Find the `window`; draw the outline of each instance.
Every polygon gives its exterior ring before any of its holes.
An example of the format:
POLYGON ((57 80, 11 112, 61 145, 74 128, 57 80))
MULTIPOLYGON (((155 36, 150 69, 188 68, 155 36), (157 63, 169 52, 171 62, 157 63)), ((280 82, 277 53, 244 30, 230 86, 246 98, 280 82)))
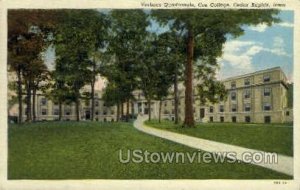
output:
POLYGON ((220 118, 220 122, 224 122, 224 117, 222 115, 220 118))
POLYGON ((66 109, 65 111, 65 115, 70 115, 71 114, 71 110, 70 109, 66 109))
POLYGON ((236 82, 234 81, 232 82, 231 83, 231 88, 236 88, 236 82))
POLYGON ((167 105, 167 101, 165 101, 164 104, 165 108, 167 105))
POLYGON ((250 85, 250 79, 248 78, 244 80, 244 85, 246 86, 250 85))
POLYGON ((234 122, 235 124, 236 120, 236 116, 233 116, 232 118, 232 122, 234 122))
POLYGON ((264 123, 271 123, 271 116, 265 116, 264 119, 264 123))
POLYGON ((213 117, 210 117, 210 122, 213 122, 213 117))
POLYGON ((103 111, 103 115, 107 115, 107 111, 105 111, 107 110, 103 111))
POLYGON ((270 96, 271 92, 271 88, 264 88, 264 96, 270 96))
POLYGON ((47 109, 42 109, 41 112, 42 115, 47 115, 47 109))
POLYGON ((251 107, 249 103, 247 104, 245 104, 244 111, 248 112, 251 111, 251 107))
POLYGON ((41 105, 46 105, 47 103, 47 99, 46 98, 42 98, 41 101, 41 105))
POLYGON ((59 109, 54 109, 53 111, 53 115, 59 115, 59 109))
POLYGON ((219 110, 219 112, 224 112, 224 105, 220 105, 219 110))
POLYGON ((169 114, 169 111, 168 110, 164 110, 164 114, 169 114))
POLYGON ((231 100, 236 100, 236 92, 232 92, 231 95, 231 100))
POLYGON ((244 91, 244 98, 246 99, 250 98, 250 90, 248 89, 244 91))
POLYGON ((236 112, 237 110, 237 105, 236 104, 232 104, 232 112, 236 112))
POLYGON ((95 115, 98 115, 100 113, 97 111, 96 110, 95 115))
POLYGON ((251 120, 250 116, 245 116, 245 121, 246 123, 250 123, 251 121, 251 120))
POLYGON ((111 115, 114 115, 115 111, 114 113, 114 110, 111 110, 111 115))
POLYGON ((99 106, 99 102, 97 101, 95 101, 95 107, 98 107, 99 106))
POLYGON ((263 108, 264 111, 268 111, 271 110, 271 104, 269 103, 264 103, 263 108))
POLYGON ((263 77, 263 82, 269 82, 270 81, 270 77, 271 76, 267 75, 263 77))
POLYGON ((286 116, 289 116, 290 115, 289 111, 286 111, 286 116))
POLYGON ((172 106, 174 106, 174 99, 172 102, 172 106))
POLYGON ((211 113, 213 113, 213 106, 210 106, 209 111, 211 113))

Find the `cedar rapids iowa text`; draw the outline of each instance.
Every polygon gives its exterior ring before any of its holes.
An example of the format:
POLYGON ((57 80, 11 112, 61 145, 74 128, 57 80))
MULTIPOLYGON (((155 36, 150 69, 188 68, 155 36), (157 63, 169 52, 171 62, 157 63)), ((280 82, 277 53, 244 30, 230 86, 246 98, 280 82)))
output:
POLYGON ((269 3, 207 3, 201 2, 197 3, 199 4, 190 2, 188 3, 171 3, 167 2, 163 3, 143 2, 141 4, 142 7, 153 8, 271 8, 271 6, 274 7, 285 7, 285 4, 283 3, 275 3, 271 4, 269 3))

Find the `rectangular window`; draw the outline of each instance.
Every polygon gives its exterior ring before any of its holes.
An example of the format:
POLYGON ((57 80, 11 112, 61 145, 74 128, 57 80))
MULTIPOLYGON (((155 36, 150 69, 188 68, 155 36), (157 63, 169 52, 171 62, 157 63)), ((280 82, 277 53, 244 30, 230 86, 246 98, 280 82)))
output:
POLYGON ((250 79, 248 78, 244 80, 244 85, 246 86, 250 85, 250 79))
POLYGON ((263 108, 264 111, 268 111, 271 110, 271 104, 269 103, 264 103, 263 108))
POLYGON ((219 112, 224 112, 224 105, 220 105, 219 110, 219 112))
POLYGON ((236 88, 236 82, 234 81, 232 82, 231 83, 231 88, 236 88))
POLYGON ((271 92, 271 88, 264 88, 264 96, 270 96, 271 92))
POLYGON ((59 115, 59 109, 54 109, 53 111, 53 115, 59 115))
POLYGON ((70 109, 66 109, 65 111, 65 115, 71 115, 71 110, 70 109))
POLYGON ((237 110, 237 105, 236 104, 232 104, 232 112, 236 112, 237 110))
POLYGON ((114 115, 115 111, 114 113, 114 110, 111 110, 111 115, 114 115))
POLYGON ((164 104, 165 108, 167 105, 167 101, 165 101, 164 104))
POLYGON ((250 116, 245 116, 245 121, 246 123, 250 123, 251 121, 251 120, 250 116))
POLYGON ((210 122, 213 122, 213 117, 210 117, 210 122))
POLYGON ((211 113, 213 113, 213 106, 210 106, 209 111, 211 113))
POLYGON ((99 106, 99 102, 97 101, 95 101, 95 107, 98 107, 99 106))
POLYGON ((233 116, 232 118, 232 122, 234 122, 235 124, 236 120, 236 116, 233 116))
POLYGON ((41 112, 42 115, 47 115, 47 109, 42 109, 41 112))
POLYGON ((250 90, 248 89, 244 91, 244 98, 246 99, 250 98, 250 90))
POLYGON ((231 92, 231 100, 236 100, 236 92, 231 92))
POLYGON ((250 104, 245 104, 244 111, 248 112, 251 111, 251 107, 250 104))
POLYGON ((97 111, 96 110, 95 115, 98 115, 100 113, 97 111))
POLYGON ((105 111, 107 110, 103 111, 103 115, 107 115, 107 111, 105 111))
POLYGON ((224 122, 224 117, 222 115, 220 118, 220 122, 224 122))
POLYGON ((270 82, 270 77, 271 76, 267 75, 263 77, 263 82, 270 82))
POLYGON ((42 98, 41 101, 41 105, 46 105, 47 103, 47 99, 46 98, 42 98))
POLYGON ((265 116, 264 119, 264 123, 271 123, 271 116, 265 116))

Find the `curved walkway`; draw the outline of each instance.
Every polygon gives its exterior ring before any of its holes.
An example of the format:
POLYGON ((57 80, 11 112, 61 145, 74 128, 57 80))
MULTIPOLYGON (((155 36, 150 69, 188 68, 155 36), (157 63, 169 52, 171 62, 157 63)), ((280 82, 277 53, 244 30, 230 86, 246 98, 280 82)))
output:
MULTIPOLYGON (((252 154, 255 153, 261 153, 265 155, 263 151, 251 149, 246 148, 233 145, 226 144, 214 141, 198 138, 190 136, 158 129, 151 127, 149 127, 143 124, 146 119, 147 121, 147 116, 138 116, 137 120, 135 120, 134 125, 135 128, 145 133, 152 135, 172 141, 181 144, 197 149, 205 151, 214 153, 215 152, 219 153, 226 152, 235 152, 237 160, 242 161, 242 157, 245 152, 252 154)), ((278 154, 278 158, 277 163, 269 164, 271 163, 250 163, 256 165, 273 170, 279 172, 289 175, 293 176, 293 157, 278 154)))

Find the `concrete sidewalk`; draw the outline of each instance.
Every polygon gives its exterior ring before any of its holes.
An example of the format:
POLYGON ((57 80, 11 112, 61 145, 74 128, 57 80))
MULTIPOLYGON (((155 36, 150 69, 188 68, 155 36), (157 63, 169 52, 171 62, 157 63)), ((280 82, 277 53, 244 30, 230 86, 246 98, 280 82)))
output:
MULTIPOLYGON (((147 121, 147 116, 139 116, 134 123, 134 127, 139 130, 145 133, 152 135, 172 141, 181 144, 197 149, 205 151, 214 153, 215 152, 221 153, 222 152, 235 152, 237 156, 236 157, 237 159, 242 161, 242 157, 245 152, 252 154, 258 152, 263 154, 267 152, 258 150, 250 149, 233 145, 226 144, 214 141, 199 138, 181 134, 158 129, 151 127, 149 127, 143 124, 146 119, 147 121)), ((256 165, 273 170, 279 172, 289 175, 293 176, 293 157, 278 154, 278 162, 273 164, 267 163, 250 163, 256 165)))

